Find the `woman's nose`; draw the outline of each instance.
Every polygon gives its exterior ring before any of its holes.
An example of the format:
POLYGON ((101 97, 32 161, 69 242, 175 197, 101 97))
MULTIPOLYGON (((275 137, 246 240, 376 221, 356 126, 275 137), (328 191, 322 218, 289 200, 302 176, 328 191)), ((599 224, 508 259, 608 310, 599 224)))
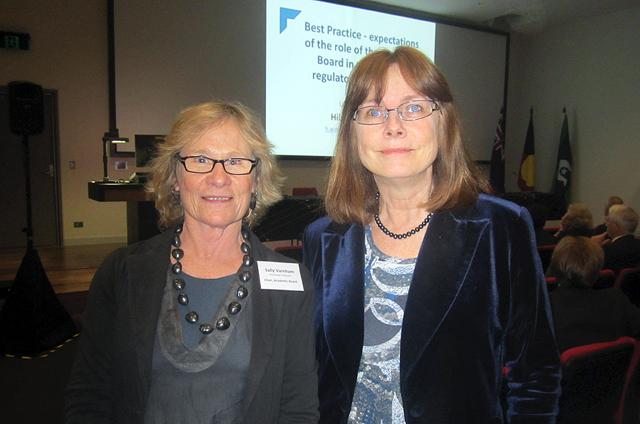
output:
POLYGON ((207 174, 207 182, 218 185, 224 185, 230 181, 230 176, 225 171, 222 163, 215 163, 213 168, 211 172, 207 174))
POLYGON ((385 136, 394 136, 396 137, 405 135, 404 122, 400 117, 397 110, 392 110, 387 113, 389 114, 385 123, 385 136))

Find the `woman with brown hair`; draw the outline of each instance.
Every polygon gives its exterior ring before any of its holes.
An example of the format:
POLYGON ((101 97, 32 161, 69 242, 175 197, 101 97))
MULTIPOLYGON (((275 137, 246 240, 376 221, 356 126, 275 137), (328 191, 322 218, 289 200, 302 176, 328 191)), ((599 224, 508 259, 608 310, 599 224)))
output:
POLYGON ((437 68, 418 50, 402 46, 392 51, 383 50, 370 53, 357 64, 350 77, 326 193, 327 216, 310 225, 304 236, 304 260, 312 273, 316 289, 316 338, 319 366, 320 423, 500 423, 505 422, 554 423, 559 392, 560 369, 542 271, 536 250, 531 219, 523 207, 483 194, 488 184, 477 174, 464 149, 458 115, 448 84, 437 68))

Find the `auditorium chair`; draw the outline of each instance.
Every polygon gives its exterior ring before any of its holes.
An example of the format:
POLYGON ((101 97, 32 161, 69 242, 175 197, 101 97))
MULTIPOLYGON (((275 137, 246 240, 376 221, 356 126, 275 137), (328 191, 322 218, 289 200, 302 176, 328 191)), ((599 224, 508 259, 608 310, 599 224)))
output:
POLYGON ((550 292, 557 288, 558 286, 557 278, 555 277, 545 277, 546 287, 547 287, 547 291, 550 292))
POLYGON ((537 250, 541 260, 543 272, 546 272, 549 266, 554 248, 555 248, 555 244, 550 244, 548 245, 541 245, 537 247, 537 250))
POLYGON ((279 253, 283 255, 293 259, 302 264, 303 257, 302 244, 296 244, 298 245, 276 247, 274 250, 279 253))
POLYGON ((610 288, 614 286, 616 276, 613 270, 609 269, 603 269, 599 271, 599 275, 593 286, 594 289, 603 289, 610 288))
POLYGON ((636 424, 640 423, 640 340, 636 339, 634 352, 629 369, 627 373, 625 384, 620 404, 616 416, 616 424, 636 424))
POLYGON ((614 287, 618 288, 626 294, 633 304, 640 307, 640 268, 625 268, 620 271, 614 283, 614 287))
POLYGON ((589 344, 568 349, 561 354, 561 361, 563 370, 562 383, 562 391, 557 424, 617 424, 617 420, 620 416, 619 412, 630 366, 637 341, 630 337, 623 337, 614 341, 589 344))

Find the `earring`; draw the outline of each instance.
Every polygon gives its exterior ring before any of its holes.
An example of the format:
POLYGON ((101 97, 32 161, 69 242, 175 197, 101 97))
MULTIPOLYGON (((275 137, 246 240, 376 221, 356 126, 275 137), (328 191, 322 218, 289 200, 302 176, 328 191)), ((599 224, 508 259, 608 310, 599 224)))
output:
POLYGON ((176 190, 175 187, 172 187, 171 190, 171 194, 173 199, 176 204, 180 204, 180 195, 179 190, 176 190))
POLYGON ((256 208, 257 198, 256 193, 254 192, 252 192, 250 197, 249 208, 251 210, 255 209, 256 208))

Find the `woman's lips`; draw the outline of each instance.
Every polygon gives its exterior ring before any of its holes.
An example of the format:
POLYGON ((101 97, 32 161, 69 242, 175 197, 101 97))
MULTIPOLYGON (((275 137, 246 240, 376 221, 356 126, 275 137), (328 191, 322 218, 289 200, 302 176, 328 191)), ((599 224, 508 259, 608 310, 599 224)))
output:
POLYGON ((380 150, 381 153, 386 155, 399 154, 408 153, 412 151, 412 149, 410 148, 386 148, 388 149, 384 149, 380 150))

